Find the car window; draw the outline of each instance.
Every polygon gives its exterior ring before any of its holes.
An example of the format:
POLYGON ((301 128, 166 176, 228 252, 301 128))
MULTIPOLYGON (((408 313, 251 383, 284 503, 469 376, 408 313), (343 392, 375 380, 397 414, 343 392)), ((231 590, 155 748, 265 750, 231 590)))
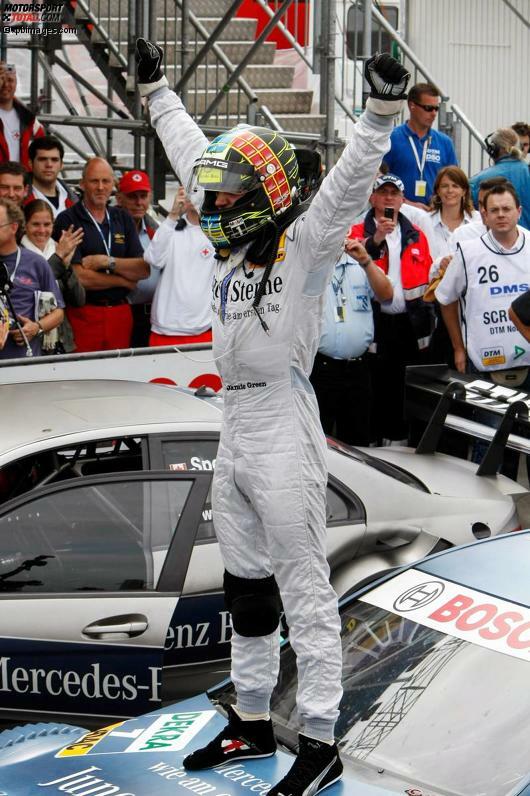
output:
POLYGON ((131 471, 141 471, 144 466, 144 453, 147 449, 143 437, 126 436, 119 438, 96 440, 82 443, 76 446, 69 446, 38 452, 9 463, 0 468, 0 504, 41 486, 87 475, 131 471))
MULTIPOLYGON (((218 439, 203 437, 193 438, 182 436, 171 438, 161 438, 161 454, 156 451, 153 456, 154 466, 175 471, 193 471, 214 472, 218 446, 218 439), (156 463, 157 455, 162 455, 160 464, 156 463)), ((327 487, 327 522, 339 524, 362 521, 365 515, 362 503, 351 493, 346 494, 339 483, 333 480, 327 487)), ((210 490, 202 512, 202 521, 199 526, 196 539, 197 543, 215 541, 215 533, 212 518, 211 493, 210 490)))
MULTIPOLYGON (((210 438, 189 438, 183 436, 179 437, 161 439, 162 468, 180 472, 191 471, 214 472, 218 446, 218 439, 210 438)), ((210 488, 202 512, 202 521, 199 526, 196 538, 197 543, 215 541, 215 533, 212 520, 211 491, 210 488)))
POLYGON ((0 516, 0 593, 51 593, 93 591, 151 590, 155 588, 174 532, 192 485, 192 480, 147 480, 119 480, 88 485, 82 482, 35 498, 0 516))
MULTIPOLYGON (((366 602, 354 601, 342 609, 343 697, 335 733, 343 756, 366 762, 371 772, 378 771, 408 784, 390 789, 408 792, 413 783, 422 783, 422 793, 458 793, 464 796, 498 796, 518 792, 516 786, 527 781, 529 748, 527 718, 530 709, 529 662, 443 633, 366 602)), ((291 647, 282 651, 280 678, 271 703, 271 711, 277 729, 299 730, 296 708, 296 660, 291 647)), ((363 599, 370 600, 369 592, 363 599)))
POLYGON ((360 499, 349 490, 345 490, 342 484, 330 476, 327 487, 326 496, 326 520, 328 525, 335 524, 347 524, 365 521, 366 517, 365 509, 360 499))

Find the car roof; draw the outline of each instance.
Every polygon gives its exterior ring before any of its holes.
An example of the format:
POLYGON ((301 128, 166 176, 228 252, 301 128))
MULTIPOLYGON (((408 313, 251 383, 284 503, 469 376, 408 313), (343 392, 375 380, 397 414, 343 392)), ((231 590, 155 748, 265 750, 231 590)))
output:
POLYGON ((414 566, 420 571, 449 580, 459 585, 489 594, 496 597, 525 606, 530 608, 530 530, 526 530, 502 535, 449 550, 425 560, 414 566))
POLYGON ((55 437, 129 425, 134 426, 174 422, 207 423, 219 423, 221 416, 219 408, 181 388, 140 382, 119 380, 66 380, 2 385, 0 392, 4 414, 4 421, 0 438, 0 455, 15 448, 55 437))

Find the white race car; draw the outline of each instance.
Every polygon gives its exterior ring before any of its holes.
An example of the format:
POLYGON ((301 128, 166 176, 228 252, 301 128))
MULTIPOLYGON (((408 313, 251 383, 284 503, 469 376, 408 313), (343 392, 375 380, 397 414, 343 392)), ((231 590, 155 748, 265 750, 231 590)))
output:
MULTIPOLYGON (((64 720, 100 725, 109 719, 139 714, 176 698, 198 692, 227 674, 231 628, 222 593, 223 568, 214 532, 209 494, 221 422, 221 398, 212 393, 124 381, 62 381, 2 385, 3 426, 0 438, 0 721, 41 719, 62 713, 64 720)), ((422 556, 482 536, 513 530, 519 526, 514 499, 524 488, 503 477, 476 477, 476 465, 440 454, 416 455, 412 449, 354 449, 329 439, 328 552, 334 588, 341 597, 393 567, 407 564, 422 556)))

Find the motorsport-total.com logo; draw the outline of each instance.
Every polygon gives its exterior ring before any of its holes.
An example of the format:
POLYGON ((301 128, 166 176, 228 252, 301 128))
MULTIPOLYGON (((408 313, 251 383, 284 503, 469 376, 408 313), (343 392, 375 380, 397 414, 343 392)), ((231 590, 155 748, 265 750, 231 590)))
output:
POLYGON ((45 35, 76 32, 76 28, 65 26, 61 23, 64 7, 64 0, 52 0, 46 3, 22 2, 4 2, 1 15, 1 31, 6 34, 31 34, 38 33, 45 35))

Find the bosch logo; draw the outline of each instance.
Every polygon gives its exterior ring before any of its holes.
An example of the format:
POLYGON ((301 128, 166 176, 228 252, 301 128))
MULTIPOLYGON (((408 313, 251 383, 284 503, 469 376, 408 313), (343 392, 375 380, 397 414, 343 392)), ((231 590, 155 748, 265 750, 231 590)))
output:
POLYGON ((427 605, 435 600, 443 593, 445 586, 441 581, 430 581, 415 586, 409 589, 398 597, 394 602, 393 606, 394 610, 401 613, 419 609, 427 605))

